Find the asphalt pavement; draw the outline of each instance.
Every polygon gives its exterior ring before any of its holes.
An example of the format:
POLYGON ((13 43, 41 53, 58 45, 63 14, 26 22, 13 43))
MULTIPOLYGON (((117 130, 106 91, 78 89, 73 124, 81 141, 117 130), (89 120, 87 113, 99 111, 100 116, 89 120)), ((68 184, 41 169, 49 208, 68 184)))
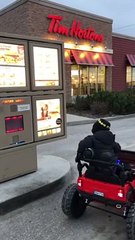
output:
MULTIPOLYGON (((32 173, 1 183, 0 184, 0 216, 6 213, 24 205, 25 204, 47 195, 57 190, 64 185, 64 184, 70 177, 71 171, 71 167, 69 162, 63 158, 57 157, 52 155, 48 155, 40 156, 37 152, 37 157, 38 169, 36 172, 32 173)), ((73 115, 67 114, 67 126, 72 126, 76 125, 94 123, 97 119, 95 118, 88 118, 80 116, 73 115)), ((135 113, 130 115, 126 115, 114 116, 106 118, 106 119, 111 120, 115 120, 123 118, 135 117, 135 113)))

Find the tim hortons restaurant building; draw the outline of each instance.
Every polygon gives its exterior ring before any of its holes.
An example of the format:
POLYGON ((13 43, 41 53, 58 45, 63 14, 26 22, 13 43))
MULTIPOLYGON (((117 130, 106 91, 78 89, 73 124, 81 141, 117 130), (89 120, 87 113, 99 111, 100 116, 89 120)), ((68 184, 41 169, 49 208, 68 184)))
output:
POLYGON ((64 45, 65 76, 66 82, 66 101, 71 102, 74 97, 78 95, 89 95, 95 92, 106 90, 111 91, 122 91, 129 87, 133 87, 135 84, 134 80, 135 76, 134 65, 135 67, 135 39, 117 34, 112 34, 112 19, 110 19, 85 12, 45 0, 20 0, 10 5, 0 12, 0 32, 4 32, 42 38, 46 40, 51 40, 62 41, 64 45))

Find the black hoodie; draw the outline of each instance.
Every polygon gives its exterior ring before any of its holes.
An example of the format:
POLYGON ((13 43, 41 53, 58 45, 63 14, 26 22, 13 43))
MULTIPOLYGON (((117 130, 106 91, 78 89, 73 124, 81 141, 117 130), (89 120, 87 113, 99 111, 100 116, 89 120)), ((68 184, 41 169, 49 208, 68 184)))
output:
MULTIPOLYGON (((94 135, 90 135, 86 137, 81 141, 80 142, 78 146, 77 157, 75 158, 81 158, 83 155, 84 150, 87 148, 92 148, 94 151, 94 158, 99 160, 106 161, 115 161, 117 158, 117 154, 121 149, 120 145, 116 142, 115 141, 115 136, 111 131, 105 130, 100 130, 102 131, 97 131, 94 135)), ((76 160, 77 162, 77 159, 76 160)))

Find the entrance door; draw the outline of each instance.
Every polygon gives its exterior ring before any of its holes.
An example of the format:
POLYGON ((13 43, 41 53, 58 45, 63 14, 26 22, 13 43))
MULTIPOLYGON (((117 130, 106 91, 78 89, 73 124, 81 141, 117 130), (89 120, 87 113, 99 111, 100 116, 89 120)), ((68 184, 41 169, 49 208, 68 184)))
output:
POLYGON ((96 66, 91 66, 89 69, 89 94, 93 94, 93 93, 97 92, 98 88, 97 90, 98 75, 98 67, 96 66))
POLYGON ((88 91, 88 86, 89 88, 88 84, 89 86, 88 77, 88 67, 86 66, 80 66, 80 72, 79 70, 80 74, 80 95, 88 95, 89 94, 88 91))
POLYGON ((105 90, 105 66, 88 66, 76 65, 72 65, 71 68, 71 81, 72 79, 71 88, 71 96, 84 95, 90 95, 96 92, 105 90))

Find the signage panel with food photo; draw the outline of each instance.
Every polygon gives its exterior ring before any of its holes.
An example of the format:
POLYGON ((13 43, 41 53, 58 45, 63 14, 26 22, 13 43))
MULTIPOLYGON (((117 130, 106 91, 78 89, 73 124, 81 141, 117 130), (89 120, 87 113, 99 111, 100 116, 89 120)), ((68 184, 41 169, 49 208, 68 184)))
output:
POLYGON ((42 137, 44 136, 57 134, 61 132, 61 126, 60 121, 61 117, 60 110, 60 99, 59 99, 55 98, 57 99, 52 99, 36 100, 37 121, 37 127, 38 137, 42 137))
POLYGON ((16 65, 23 66, 25 65, 24 60, 24 46, 22 45, 10 44, 4 43, 0 43, 0 65, 16 65))
POLYGON ((17 88, 22 87, 20 88, 25 88, 27 84, 26 75, 25 57, 24 54, 25 54, 24 50, 25 46, 23 44, 19 44, 3 43, 0 42, 0 88, 8 88, 12 89, 13 88, 17 88))

